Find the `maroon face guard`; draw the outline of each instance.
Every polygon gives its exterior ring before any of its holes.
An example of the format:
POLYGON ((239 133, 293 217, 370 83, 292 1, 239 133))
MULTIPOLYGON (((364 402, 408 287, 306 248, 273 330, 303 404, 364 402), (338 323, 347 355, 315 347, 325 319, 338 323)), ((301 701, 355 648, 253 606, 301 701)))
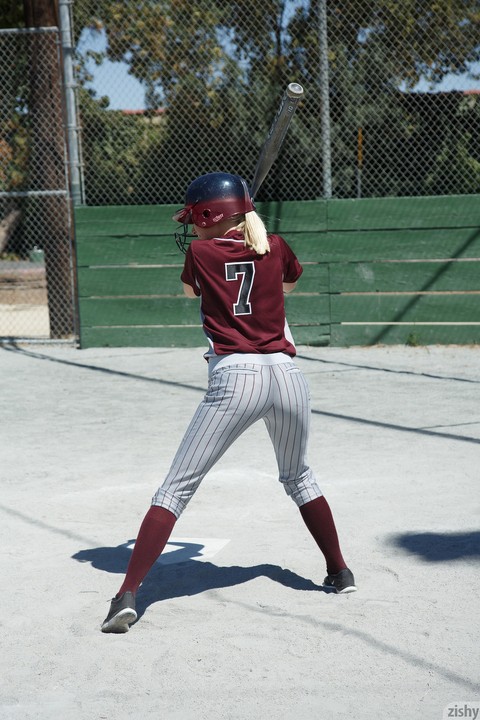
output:
POLYGON ((172 217, 173 220, 179 223, 186 225, 192 224, 193 220, 192 215, 192 206, 187 206, 175 212, 175 213, 172 217))

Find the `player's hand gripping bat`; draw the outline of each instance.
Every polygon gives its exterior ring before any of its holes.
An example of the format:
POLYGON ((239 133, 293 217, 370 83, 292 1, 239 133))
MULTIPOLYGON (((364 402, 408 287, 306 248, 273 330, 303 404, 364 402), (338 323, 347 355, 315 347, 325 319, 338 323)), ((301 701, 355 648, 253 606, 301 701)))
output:
POLYGON ((297 83, 290 83, 287 87, 284 93, 278 110, 262 147, 255 171, 254 178, 251 185, 250 192, 252 199, 254 198, 269 171, 277 156, 286 134, 288 128, 299 102, 303 96, 303 87, 297 83))

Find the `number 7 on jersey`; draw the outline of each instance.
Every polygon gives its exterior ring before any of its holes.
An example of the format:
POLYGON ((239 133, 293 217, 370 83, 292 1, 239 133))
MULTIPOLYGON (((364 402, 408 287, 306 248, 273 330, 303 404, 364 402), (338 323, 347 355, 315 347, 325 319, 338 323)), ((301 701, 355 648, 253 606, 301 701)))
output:
POLYGON ((234 281, 241 277, 241 281, 237 299, 233 306, 234 315, 248 315, 252 314, 252 309, 249 301, 255 274, 255 269, 253 261, 247 261, 238 263, 225 263, 225 276, 227 281, 234 281))

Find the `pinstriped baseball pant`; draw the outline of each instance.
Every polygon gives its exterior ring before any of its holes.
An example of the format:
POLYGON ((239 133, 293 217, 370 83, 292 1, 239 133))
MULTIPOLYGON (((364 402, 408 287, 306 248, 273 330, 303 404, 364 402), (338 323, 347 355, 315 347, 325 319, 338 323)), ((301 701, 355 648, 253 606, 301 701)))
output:
POLYGON ((254 423, 263 418, 274 448, 279 472, 279 479, 288 495, 300 506, 323 495, 306 460, 306 456, 310 419, 310 402, 308 386, 302 373, 295 364, 288 363, 273 365, 237 364, 216 369, 210 377, 207 392, 194 415, 178 449, 165 480, 152 499, 152 504, 166 508, 179 517, 202 481, 204 477, 237 438, 254 423))

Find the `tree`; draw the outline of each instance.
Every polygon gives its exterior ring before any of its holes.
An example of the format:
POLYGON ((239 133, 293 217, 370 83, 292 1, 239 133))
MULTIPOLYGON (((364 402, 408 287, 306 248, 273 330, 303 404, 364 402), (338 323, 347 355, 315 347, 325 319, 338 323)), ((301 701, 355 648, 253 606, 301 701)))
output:
MULTIPOLYGON (((362 128, 365 140, 364 151, 363 192, 368 195, 397 194, 420 194, 427 191, 417 173, 425 173, 425 167, 412 165, 416 155, 408 153, 416 137, 415 128, 421 121, 411 104, 404 103, 405 90, 415 86, 420 79, 438 81, 449 72, 463 72, 480 56, 478 3, 460 0, 432 2, 408 0, 401 3, 385 0, 340 0, 328 4, 330 107, 332 126, 333 182, 335 195, 349 197, 356 195, 357 136, 358 128, 362 128)), ((298 72, 307 87, 318 87, 318 24, 319 0, 313 0, 296 11, 288 29, 292 37, 292 56, 298 72)), ((451 131, 448 122, 442 132, 444 137, 451 131)), ((320 110, 320 97, 315 101, 315 111, 320 110)), ((428 141, 425 152, 432 156, 428 141)))
MULTIPOLYGON (((306 99, 288 134, 283 150, 260 192, 260 198, 318 197, 321 172, 321 98, 319 72, 319 3, 326 0, 304 0, 303 4, 286 0, 267 0, 253 4, 250 0, 192 0, 160 0, 142 3, 84 0, 76 10, 76 27, 103 28, 108 38, 107 58, 128 63, 130 73, 144 84, 148 106, 165 108, 165 133, 153 140, 152 153, 143 155, 142 166, 155 197, 160 202, 179 201, 186 183, 196 174, 221 167, 251 176, 259 149, 274 114, 282 90, 293 78, 306 86, 306 99)), ((335 195, 349 197, 356 194, 357 130, 363 127, 368 161, 364 174, 365 192, 403 194, 421 186, 417 177, 407 177, 401 166, 402 147, 416 137, 411 128, 419 122, 402 100, 402 92, 415 86, 419 79, 435 82, 451 71, 461 73, 480 57, 478 3, 471 0, 336 0, 328 3, 330 86, 335 195)))
MULTIPOLYGON (((26 104, 27 84, 25 79, 28 75, 26 49, 15 36, 5 35, 1 38, 3 66, 9 69, 3 72, 0 88, 0 189, 5 192, 21 190, 28 172, 28 131, 26 127, 26 104)), ((14 198, 9 198, 2 201, 2 219, 0 225, 0 254, 5 251, 9 252, 17 250, 14 245, 17 232, 21 222, 21 213, 14 198)), ((0 0, 0 19, 1 27, 20 27, 23 23, 23 6, 21 2, 0 0)))
MULTIPOLYGON (((82 110, 83 155, 90 160, 85 168, 85 195, 90 205, 121 205, 138 203, 141 192, 146 193, 142 171, 142 163, 151 154, 155 141, 163 136, 163 132, 155 117, 125 115, 120 111, 106 111, 107 99, 95 100, 86 90, 80 89, 80 103, 82 110)), ((152 194, 149 187, 148 192, 152 194)))
POLYGON ((5 28, 16 28, 24 26, 24 11, 23 0, 0 0, 0 27, 5 28))

